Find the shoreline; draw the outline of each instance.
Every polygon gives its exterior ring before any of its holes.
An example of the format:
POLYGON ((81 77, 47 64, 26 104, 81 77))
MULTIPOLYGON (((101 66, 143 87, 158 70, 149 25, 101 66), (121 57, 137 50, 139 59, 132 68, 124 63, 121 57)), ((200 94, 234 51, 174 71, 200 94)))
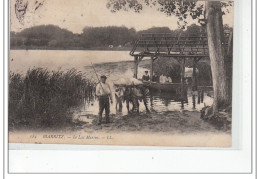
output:
POLYGON ((9 48, 9 50, 27 50, 25 51, 30 50, 77 50, 81 51, 79 50, 90 51, 129 51, 129 53, 132 49, 132 47, 118 48, 117 47, 113 48, 100 47, 94 48, 48 48, 44 47, 36 48, 30 48, 26 49, 25 47, 18 48, 14 47, 13 48, 9 48))

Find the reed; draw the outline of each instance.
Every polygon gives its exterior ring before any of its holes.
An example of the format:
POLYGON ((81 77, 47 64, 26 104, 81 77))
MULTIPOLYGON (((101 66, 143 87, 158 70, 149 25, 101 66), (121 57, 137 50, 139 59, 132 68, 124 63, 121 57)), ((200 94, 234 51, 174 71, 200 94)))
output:
POLYGON ((72 109, 83 104, 87 99, 88 101, 93 100, 95 84, 91 80, 87 78, 85 74, 80 71, 73 69, 66 71, 49 71, 46 69, 40 68, 28 69, 25 76, 16 73, 10 72, 9 81, 9 128, 58 128, 69 124, 72 120, 72 109))

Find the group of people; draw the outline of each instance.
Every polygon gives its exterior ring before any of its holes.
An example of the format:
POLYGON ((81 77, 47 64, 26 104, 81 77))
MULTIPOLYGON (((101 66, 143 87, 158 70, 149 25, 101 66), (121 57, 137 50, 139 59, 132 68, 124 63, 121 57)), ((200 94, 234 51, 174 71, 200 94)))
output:
MULTIPOLYGON (((132 111, 135 110, 139 113, 139 100, 143 101, 147 112, 149 110, 147 106, 147 102, 145 96, 147 92, 146 89, 144 89, 136 87, 116 87, 115 91, 116 107, 119 106, 119 111, 123 112, 122 111, 122 102, 126 100, 126 104, 128 112, 129 112, 129 103, 132 103, 133 105, 132 111)), ((102 122, 102 115, 105 109, 105 122, 108 123, 110 122, 109 116, 110 110, 110 103, 113 104, 112 92, 110 87, 108 83, 106 83, 106 81, 107 77, 103 75, 101 78, 100 82, 96 87, 96 95, 99 101, 99 117, 98 124, 99 126, 102 122)))
POLYGON ((164 76, 163 74, 162 74, 159 79, 160 81, 158 82, 163 83, 172 83, 172 81, 171 77, 164 76))
POLYGON ((148 76, 148 71, 145 71, 145 73, 142 78, 143 81, 149 81, 161 83, 172 83, 172 81, 171 77, 164 76, 163 74, 160 76, 159 76, 155 73, 152 78, 151 80, 149 74, 148 76))
MULTIPOLYGON (((119 106, 119 111, 122 111, 122 101, 126 101, 128 111, 129 113, 129 105, 130 101, 133 105, 133 110, 134 108, 138 108, 137 110, 139 110, 139 103, 138 101, 139 99, 143 100, 145 106, 147 111, 148 111, 146 100, 144 96, 145 96, 145 90, 139 89, 136 87, 127 87, 123 88, 121 87, 117 87, 115 91, 116 107, 119 106)), ((99 101, 99 119, 98 124, 99 126, 102 122, 102 114, 105 109, 105 116, 106 124, 110 122, 109 116, 110 110, 110 103, 113 104, 112 92, 110 87, 108 83, 106 83, 107 76, 103 75, 102 74, 100 82, 96 87, 96 95, 99 101)), ((142 78, 143 81, 150 81, 164 83, 172 83, 172 79, 169 77, 162 75, 160 76, 154 75, 151 80, 149 74, 148 76, 148 71, 145 71, 145 73, 142 78)))

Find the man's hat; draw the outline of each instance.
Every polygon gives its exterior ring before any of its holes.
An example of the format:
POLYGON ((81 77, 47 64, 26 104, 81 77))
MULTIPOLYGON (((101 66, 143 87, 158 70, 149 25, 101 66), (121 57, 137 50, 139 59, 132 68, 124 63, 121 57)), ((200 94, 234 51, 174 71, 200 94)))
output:
POLYGON ((106 79, 108 78, 104 75, 103 75, 100 77, 106 79))
POLYGON ((149 71, 144 71, 147 72, 149 71))

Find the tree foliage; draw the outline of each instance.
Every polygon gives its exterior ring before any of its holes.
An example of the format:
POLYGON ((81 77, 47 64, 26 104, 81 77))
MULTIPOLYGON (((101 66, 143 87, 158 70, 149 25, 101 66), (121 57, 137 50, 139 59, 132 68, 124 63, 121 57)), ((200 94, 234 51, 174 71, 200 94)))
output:
MULTIPOLYGON (((140 35, 144 33, 170 33, 176 36, 181 34, 187 36, 191 36, 200 32, 202 27, 195 24, 191 24, 190 26, 187 26, 186 30, 180 29, 172 30, 167 27, 152 27, 145 30, 137 31, 133 28, 111 26, 107 27, 85 27, 82 33, 78 34, 73 33, 67 29, 63 29, 57 26, 51 25, 44 25, 36 26, 29 28, 17 33, 10 31, 10 42, 11 48, 19 48, 23 47, 32 48, 43 47, 51 49, 56 48, 66 49, 81 48, 108 48, 109 45, 113 45, 115 47, 121 46, 124 47, 131 48, 140 35)), ((224 25, 224 29, 229 30, 233 30, 228 25, 224 25)))
MULTIPOLYGON (((187 23, 187 18, 190 17, 193 19, 197 19, 199 23, 204 25, 205 21, 204 20, 204 12, 205 6, 203 2, 199 2, 194 0, 110 0, 107 4, 107 9, 108 7, 111 11, 112 12, 116 12, 120 10, 126 10, 124 11, 132 10, 139 13, 143 10, 144 6, 155 8, 159 11, 164 13, 168 16, 172 16, 173 15, 177 17, 178 19, 177 24, 178 24, 180 28, 184 29, 186 27, 187 23)), ((227 1, 229 2, 221 2, 221 6, 223 7, 223 13, 224 15, 228 11, 227 7, 232 6, 234 2, 230 1, 227 1)))
POLYGON ((86 27, 83 29, 82 38, 82 42, 84 47, 99 47, 112 45, 115 46, 124 46, 129 43, 132 43, 136 38, 136 30, 132 28, 128 29, 127 27, 125 27, 107 26, 109 27, 86 27))
POLYGON ((188 27, 186 31, 180 30, 172 30, 167 27, 153 27, 145 30, 137 31, 133 28, 111 26, 107 27, 85 27, 82 33, 78 34, 73 33, 67 29, 63 29, 57 26, 51 25, 44 25, 36 26, 22 30, 22 31, 17 33, 13 32, 10 32, 10 38, 11 48, 18 48, 23 46, 29 48, 37 47, 56 48, 64 48, 68 49, 73 48, 84 48, 107 47, 112 44, 115 47, 121 46, 131 48, 135 40, 137 40, 140 35, 144 33, 171 33, 177 35, 182 32, 185 34, 193 33, 200 27, 194 24, 192 26, 188 27))
POLYGON ((70 31, 66 29, 61 29, 60 27, 52 25, 39 25, 41 26, 36 26, 29 28, 25 29, 22 31, 17 33, 11 32, 10 34, 10 38, 11 48, 14 46, 18 47, 23 45, 28 47, 34 46, 38 47, 45 46, 58 47, 75 46, 74 42, 77 41, 77 36, 70 31))

